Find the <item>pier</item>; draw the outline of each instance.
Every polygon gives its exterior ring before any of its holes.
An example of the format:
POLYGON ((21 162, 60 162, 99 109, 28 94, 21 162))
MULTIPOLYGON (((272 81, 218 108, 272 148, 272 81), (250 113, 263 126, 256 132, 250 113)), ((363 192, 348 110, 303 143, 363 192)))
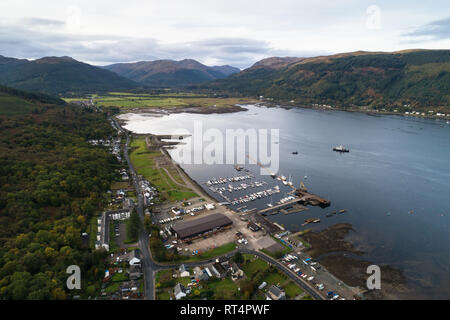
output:
POLYGON ((268 208, 263 209, 258 211, 259 214, 263 215, 272 214, 280 212, 287 214, 300 211, 307 210, 307 208, 299 204, 300 199, 299 198, 295 198, 295 199, 279 204, 273 206, 268 208), (294 207, 290 210, 287 210, 288 208, 289 207, 294 207))
POLYGON ((304 190, 300 189, 295 189, 294 193, 295 193, 298 198, 299 196, 299 203, 306 205, 319 206, 323 208, 327 207, 330 205, 330 201, 314 194, 312 194, 304 190))

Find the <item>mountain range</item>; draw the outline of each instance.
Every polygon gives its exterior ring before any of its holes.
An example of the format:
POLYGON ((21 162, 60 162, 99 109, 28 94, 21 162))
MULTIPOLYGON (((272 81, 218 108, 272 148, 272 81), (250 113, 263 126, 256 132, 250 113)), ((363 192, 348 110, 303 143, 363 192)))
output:
POLYGON ((180 61, 168 60, 144 61, 133 63, 122 63, 105 66, 104 68, 143 85, 151 87, 178 87, 225 78, 240 71, 240 69, 226 65, 222 66, 214 66, 210 67, 202 64, 195 60, 189 59, 185 59, 180 61))
POLYGON ((98 67, 77 61, 69 57, 47 57, 36 60, 30 60, 0 57, 0 85, 30 91, 50 94, 79 93, 89 93, 105 91, 125 91, 149 87, 184 87, 195 90, 208 90, 224 92, 233 95, 255 97, 262 96, 281 101, 294 101, 298 104, 331 104, 339 107, 366 106, 376 107, 405 105, 434 106, 450 106, 450 50, 406 50, 395 52, 368 52, 362 51, 315 57, 272 57, 256 62, 253 66, 241 71, 231 66, 206 66, 192 59, 187 59, 179 61, 163 60, 115 64, 103 67, 98 67))
POLYGON ((270 58, 257 62, 253 66, 227 78, 211 82, 193 89, 201 88, 205 89, 226 91, 232 94, 251 96, 263 96, 286 101, 293 101, 300 104, 325 103, 344 107, 349 106, 377 106, 407 104, 438 106, 450 106, 450 50, 406 50, 397 52, 366 52, 362 51, 309 58, 270 58))

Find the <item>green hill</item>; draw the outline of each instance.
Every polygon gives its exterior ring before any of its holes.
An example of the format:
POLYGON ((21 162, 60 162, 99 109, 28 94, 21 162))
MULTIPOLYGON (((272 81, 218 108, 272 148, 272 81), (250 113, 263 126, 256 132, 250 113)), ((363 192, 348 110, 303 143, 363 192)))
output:
POLYGON ((283 65, 275 58, 276 67, 269 63, 259 63, 228 78, 208 83, 204 88, 225 91, 250 96, 263 96, 286 101, 294 100, 301 104, 324 103, 345 107, 350 106, 379 106, 408 104, 422 106, 450 106, 450 50, 410 50, 399 52, 388 53, 370 52, 357 52, 328 56, 309 58, 300 58, 296 61, 288 60, 283 65))
POLYGON ((83 300, 100 293, 106 262, 106 252, 95 250, 83 240, 82 233, 87 232, 95 237, 95 233, 91 232, 92 224, 107 203, 105 196, 112 183, 120 179, 117 173, 120 165, 106 147, 92 146, 88 141, 94 139, 105 139, 116 138, 116 133, 107 120, 107 114, 69 104, 62 106, 49 103, 54 98, 0 87, 0 106, 8 105, 7 111, 29 108, 31 112, 19 114, 0 114, 0 296, 0 300, 24 300, 71 299, 72 295, 79 295, 83 300), (79 265, 83 277, 81 290, 71 291, 66 288, 67 265, 79 265))
POLYGON ((137 84, 112 72, 77 61, 69 57, 48 57, 32 61, 20 59, 8 58, 0 56, 0 85, 3 85, 28 91, 42 92, 49 94, 58 94, 72 92, 80 93, 85 92, 108 91, 118 91, 136 88, 137 84))
POLYGON ((0 86, 0 115, 11 115, 22 114, 32 111, 36 105, 52 104, 57 105, 62 105, 66 103, 62 100, 54 97, 39 93, 32 93, 19 90, 2 86, 0 86))

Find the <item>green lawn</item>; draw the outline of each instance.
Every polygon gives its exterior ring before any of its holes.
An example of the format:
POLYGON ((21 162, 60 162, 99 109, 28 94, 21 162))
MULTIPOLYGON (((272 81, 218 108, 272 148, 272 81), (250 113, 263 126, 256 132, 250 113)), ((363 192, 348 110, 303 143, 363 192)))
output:
POLYGON ((263 281, 267 282, 268 285, 275 285, 283 283, 287 278, 286 276, 279 271, 277 270, 276 272, 272 273, 271 273, 264 278, 263 281))
POLYGON ((209 283, 208 283, 207 287, 214 292, 214 297, 220 299, 235 299, 239 298, 240 292, 239 292, 237 284, 229 278, 224 278, 226 279, 221 279, 220 281, 216 281, 209 283))
POLYGON ((223 255, 232 251, 236 249, 236 244, 232 242, 231 243, 225 244, 216 248, 209 250, 197 255, 184 256, 185 258, 180 260, 183 261, 199 261, 206 260, 219 256, 223 255))
POLYGON ((171 295, 170 294, 168 291, 165 291, 161 292, 157 292, 156 296, 156 300, 170 300, 171 295))
POLYGON ((253 275, 262 270, 264 270, 269 267, 268 263, 260 259, 254 259, 244 264, 242 268, 246 275, 251 278, 253 275))
POLYGON ((120 282, 127 281, 129 280, 128 275, 124 272, 120 273, 115 273, 111 278, 112 281, 115 282, 120 282))
MULTIPOLYGON (((174 183, 164 170, 156 167, 155 158, 163 155, 158 151, 149 151, 146 146, 145 137, 135 137, 131 144, 133 150, 130 155, 130 158, 137 172, 142 175, 156 187, 160 193, 162 198, 172 202, 197 197, 198 195, 187 189, 181 187, 174 183)), ((176 173, 171 173, 172 177, 176 173)))
POLYGON ((117 282, 115 282, 113 283, 106 288, 105 291, 107 293, 113 293, 119 290, 120 286, 121 285, 117 282))
POLYGON ((188 105, 182 100, 177 98, 170 98, 155 96, 139 96, 131 95, 117 96, 117 95, 113 97, 109 96, 102 96, 96 99, 95 100, 98 106, 103 107, 117 107, 125 109, 144 108, 155 108, 178 107, 183 107, 188 105))
POLYGON ((283 287, 283 288, 285 291, 286 295, 289 299, 293 299, 297 296, 303 292, 303 290, 293 282, 291 280, 288 284, 283 287))
POLYGON ((161 281, 167 281, 167 279, 172 279, 172 275, 174 271, 175 270, 169 269, 167 270, 162 270, 157 272, 155 276, 155 283, 157 283, 161 281))

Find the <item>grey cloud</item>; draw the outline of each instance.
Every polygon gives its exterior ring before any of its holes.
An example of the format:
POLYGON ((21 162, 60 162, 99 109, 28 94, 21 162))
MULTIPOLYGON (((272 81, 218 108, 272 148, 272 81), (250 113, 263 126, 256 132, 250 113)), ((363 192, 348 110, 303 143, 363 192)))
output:
POLYGON ((22 58, 39 58, 45 56, 70 56, 78 60, 99 65, 122 62, 129 62, 160 59, 171 59, 178 60, 188 58, 195 59, 203 62, 214 61, 218 64, 227 64, 241 68, 246 68, 262 58, 278 55, 287 56, 309 56, 324 53, 322 52, 296 52, 273 49, 268 42, 259 40, 242 38, 214 38, 205 40, 171 44, 162 44, 156 39, 149 38, 143 39, 116 36, 94 35, 83 35, 65 34, 52 31, 54 26, 63 26, 65 22, 54 20, 49 20, 34 18, 23 19, 24 24, 19 25, 1 25, 0 30, 0 55, 22 58), (42 28, 32 28, 38 25, 42 28))
POLYGON ((66 23, 65 21, 49 19, 45 19, 33 17, 26 17, 28 18, 23 18, 18 21, 24 25, 31 27, 38 27, 42 26, 47 27, 61 27, 65 25, 66 23))
POLYGON ((444 39, 450 39, 450 17, 443 19, 434 21, 420 27, 413 31, 404 34, 404 36, 416 38, 419 37, 430 37, 435 40, 444 39))

